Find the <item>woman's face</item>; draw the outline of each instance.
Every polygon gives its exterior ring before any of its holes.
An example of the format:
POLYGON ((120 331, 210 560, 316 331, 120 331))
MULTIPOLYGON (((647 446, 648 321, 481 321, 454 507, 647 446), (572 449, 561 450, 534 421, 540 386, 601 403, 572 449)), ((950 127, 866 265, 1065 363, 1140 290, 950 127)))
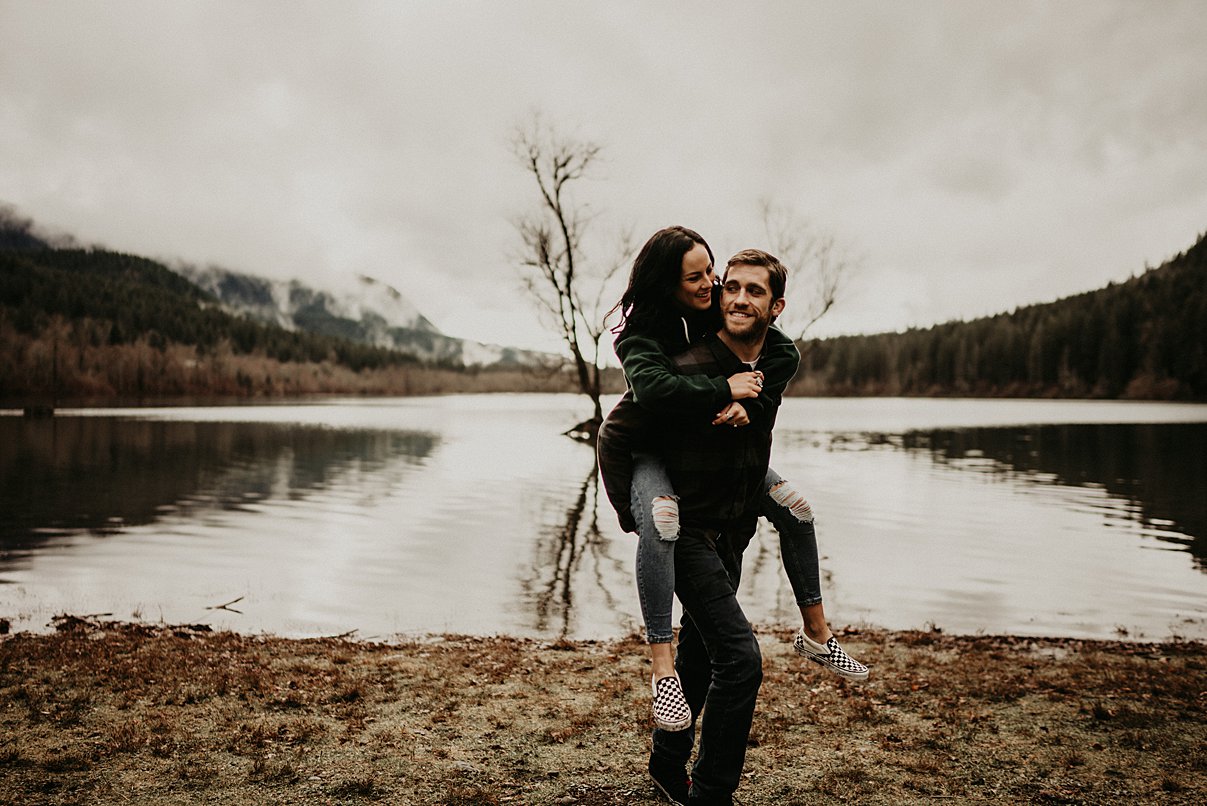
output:
POLYGON ((714 269, 708 251, 702 244, 697 243, 683 257, 680 279, 672 296, 678 306, 685 311, 699 311, 708 310, 712 302, 712 293, 714 278, 714 269))

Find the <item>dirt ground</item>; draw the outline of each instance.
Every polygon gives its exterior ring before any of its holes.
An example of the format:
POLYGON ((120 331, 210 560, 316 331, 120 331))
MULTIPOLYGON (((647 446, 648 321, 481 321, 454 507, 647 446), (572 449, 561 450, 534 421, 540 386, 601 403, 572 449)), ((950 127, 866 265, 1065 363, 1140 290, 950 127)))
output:
MULTIPOLYGON (((649 743, 647 661, 638 640, 576 643, 448 636, 388 645, 340 639, 297 640, 210 632, 204 627, 115 624, 63 617, 55 634, 0 636, 0 802, 18 804, 309 804, 375 802, 406 804, 635 804, 660 802, 644 773, 649 743)), ((1205 803, 1207 794, 1207 644, 1192 642, 1160 644, 1004 637, 956 637, 934 632, 845 631, 846 648, 873 668, 868 683, 851 684, 792 655, 788 631, 760 630, 765 670, 739 804, 997 802, 1008 803, 1205 803)))

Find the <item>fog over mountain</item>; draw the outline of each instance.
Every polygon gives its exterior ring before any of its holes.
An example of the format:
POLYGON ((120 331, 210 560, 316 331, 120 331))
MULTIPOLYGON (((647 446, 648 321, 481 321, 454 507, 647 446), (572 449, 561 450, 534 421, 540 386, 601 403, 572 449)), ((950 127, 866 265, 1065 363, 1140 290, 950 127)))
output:
MULTIPOLYGON (((562 361, 558 355, 479 342, 442 333, 410 300, 385 282, 363 274, 350 275, 338 288, 334 278, 323 288, 313 287, 296 279, 282 280, 228 270, 217 266, 199 267, 178 259, 168 261, 165 265, 214 297, 227 312, 290 330, 312 332, 403 352, 424 361, 475 367, 503 365, 546 366, 562 361)), ((23 214, 13 205, 0 200, 0 250, 16 251, 82 247, 74 236, 23 214)))
POLYGON ((298 330, 345 338, 406 353, 425 361, 458 364, 469 367, 505 364, 540 365, 557 358, 548 354, 467 340, 443 333, 396 289, 372 277, 357 274, 342 288, 314 288, 298 280, 278 280, 212 267, 201 268, 179 263, 172 269, 210 294, 229 312, 294 331, 298 330))

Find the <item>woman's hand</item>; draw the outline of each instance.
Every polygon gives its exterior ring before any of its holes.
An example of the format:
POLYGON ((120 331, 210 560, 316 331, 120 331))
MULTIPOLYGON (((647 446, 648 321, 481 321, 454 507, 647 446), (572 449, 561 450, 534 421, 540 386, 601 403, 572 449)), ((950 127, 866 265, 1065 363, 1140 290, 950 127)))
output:
POLYGON ((750 425, 750 419, 745 409, 740 403, 732 402, 724 409, 719 413, 712 423, 714 425, 727 425, 735 427, 750 425))
POLYGON ((738 373, 727 379, 733 401, 748 398, 755 398, 761 392, 764 380, 762 371, 757 371, 738 373))

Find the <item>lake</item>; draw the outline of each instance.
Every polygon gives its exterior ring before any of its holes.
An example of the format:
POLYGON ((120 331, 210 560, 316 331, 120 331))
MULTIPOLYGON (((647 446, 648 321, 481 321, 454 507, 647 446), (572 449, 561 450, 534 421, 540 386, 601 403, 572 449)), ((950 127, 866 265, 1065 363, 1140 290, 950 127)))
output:
MULTIPOLYGON (((45 421, 0 415, 0 615, 17 629, 46 630, 56 613, 91 614, 299 636, 344 634, 371 639, 436 632, 582 638, 622 636, 641 625, 633 576, 634 538, 620 531, 596 478, 593 449, 559 434, 589 412, 584 399, 570 395, 468 395, 431 398, 344 399, 276 405, 68 410, 45 421)), ((1144 640, 1207 639, 1207 405, 1071 401, 794 398, 784 402, 776 432, 772 466, 803 489, 816 511, 826 605, 831 624, 1144 640)), ((800 620, 779 561, 775 532, 764 524, 748 549, 740 598, 755 624, 795 624, 800 620)))

